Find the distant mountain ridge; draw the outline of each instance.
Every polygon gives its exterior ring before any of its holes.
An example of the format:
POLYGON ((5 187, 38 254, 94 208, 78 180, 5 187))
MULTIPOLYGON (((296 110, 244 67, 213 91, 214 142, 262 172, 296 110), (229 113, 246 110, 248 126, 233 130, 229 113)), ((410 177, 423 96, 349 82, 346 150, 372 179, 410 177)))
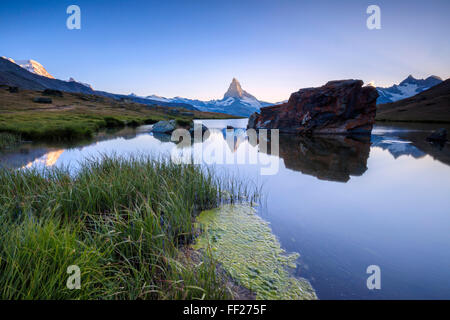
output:
POLYGON ((379 97, 377 100, 377 104, 381 104, 395 102, 404 99, 408 98, 426 90, 444 81, 439 77, 435 76, 431 76, 425 79, 417 79, 410 75, 408 77, 397 85, 385 88, 381 87, 376 87, 379 93, 379 97))
POLYGON ((94 90, 91 85, 79 82, 71 78, 67 81, 56 79, 48 73, 42 65, 33 60, 25 60, 23 64, 19 64, 14 60, 10 58, 0 57, 0 84, 19 87, 24 89, 35 90, 53 89, 68 92, 88 94, 103 96, 120 100, 128 100, 148 105, 158 105, 170 107, 180 107, 190 110, 194 110, 224 113, 232 115, 246 117, 266 106, 273 105, 272 103, 265 102, 257 100, 254 96, 243 90, 238 80, 234 78, 222 100, 216 100, 204 101, 179 97, 171 98, 167 98, 154 95, 144 97, 140 97, 134 94, 126 95, 94 90))
POLYGON ((11 62, 16 64, 30 72, 39 75, 49 78, 54 79, 54 77, 48 73, 46 69, 38 62, 34 60, 31 59, 27 60, 15 60, 11 58, 3 57, 1 57, 8 60, 11 62))
POLYGON ((242 89, 240 82, 234 77, 229 87, 222 99, 218 100, 201 101, 201 100, 183 98, 181 97, 167 98, 155 95, 150 95, 145 98, 166 102, 186 103, 192 105, 200 111, 216 112, 247 117, 255 112, 259 112, 260 108, 272 105, 274 104, 272 103, 261 101, 254 96, 242 89))
POLYGON ((450 79, 448 79, 414 96, 391 103, 383 104, 377 106, 377 111, 376 120, 383 121, 396 121, 419 122, 443 122, 450 123, 450 79))
MULTIPOLYGON (((24 89, 35 90, 53 89, 62 91, 98 95, 113 98, 118 100, 125 99, 148 105, 158 105, 170 107, 181 107, 186 109, 203 111, 224 113, 237 116, 247 117, 255 112, 259 112, 261 108, 278 104, 261 101, 254 96, 243 89, 239 81, 234 77, 229 86, 222 99, 205 101, 180 97, 168 98, 155 95, 151 95, 144 97, 140 97, 134 94, 126 95, 94 90, 91 85, 77 81, 72 78, 67 81, 56 79, 38 62, 32 59, 26 60, 16 60, 4 57, 0 57, 0 84, 19 87, 24 89)), ((379 87, 376 88, 380 95, 377 100, 377 104, 384 104, 394 102, 412 97, 437 85, 442 83, 442 79, 436 76, 431 76, 425 79, 416 79, 411 75, 398 84, 387 88, 379 87)))
MULTIPOLYGON (((11 58, 3 57, 1 58, 3 58, 18 65, 28 71, 32 73, 52 79, 56 79, 51 75, 50 75, 46 69, 40 63, 36 61, 31 59, 27 60, 15 60, 11 58)), ((92 89, 93 89, 91 85, 89 84, 77 81, 72 77, 70 77, 68 81, 71 82, 76 82, 86 86, 92 89)))
MULTIPOLYGON (((90 94, 94 94, 94 90, 76 82, 69 82, 56 79, 33 72, 29 72, 29 68, 25 68, 13 62, 15 60, 4 58, 0 58, 0 84, 19 87, 24 89, 35 90, 53 89, 70 92, 90 94)), ((40 73, 46 73, 39 70, 40 73)))
POLYGON ((76 80, 72 77, 70 77, 68 81, 71 82, 75 82, 86 86, 92 89, 93 89, 91 85, 86 83, 80 82, 76 80))
POLYGON ((36 71, 43 73, 40 69, 34 70, 31 73, 28 68, 23 67, 17 64, 13 59, 2 57, 0 57, 0 84, 14 87, 18 87, 23 89, 41 91, 47 89, 52 89, 67 92, 88 94, 102 96, 112 98, 117 100, 126 99, 139 103, 150 105, 158 105, 170 107, 181 107, 190 110, 198 110, 190 104, 182 103, 165 102, 119 94, 115 94, 102 91, 93 90, 90 85, 81 83, 74 80, 73 78, 68 81, 65 81, 39 74, 36 71))

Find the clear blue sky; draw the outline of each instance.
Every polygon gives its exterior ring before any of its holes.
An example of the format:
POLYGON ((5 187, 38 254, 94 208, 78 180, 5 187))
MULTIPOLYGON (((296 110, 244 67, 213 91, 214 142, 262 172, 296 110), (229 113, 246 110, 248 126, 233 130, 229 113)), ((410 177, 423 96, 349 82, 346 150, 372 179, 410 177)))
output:
POLYGON ((139 95, 157 94, 170 97, 175 96, 204 99, 221 98, 233 77, 238 78, 245 90, 266 101, 286 100, 292 92, 304 87, 319 86, 332 79, 357 78, 383 86, 395 84, 410 74, 421 78, 433 74, 446 78, 450 77, 450 1, 392 1, 354 1, 350 0, 332 1, 245 0, 121 1, 86 0, 28 1, 0 1, 0 55, 20 59, 33 59, 41 62, 51 74, 60 79, 74 78, 92 84, 95 89, 127 94, 133 92, 139 95), (66 25, 66 9, 72 3, 81 7, 82 30, 67 30, 66 25), (381 7, 381 30, 368 30, 366 26, 366 7, 375 3, 381 7))

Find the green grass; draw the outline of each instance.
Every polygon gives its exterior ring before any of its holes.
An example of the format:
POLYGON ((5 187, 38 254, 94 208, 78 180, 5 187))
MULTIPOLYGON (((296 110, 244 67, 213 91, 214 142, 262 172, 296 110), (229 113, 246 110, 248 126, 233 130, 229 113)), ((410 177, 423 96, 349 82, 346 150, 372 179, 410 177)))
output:
POLYGON ((211 254, 192 259, 186 245, 192 241, 196 231, 193 221, 200 211, 216 207, 223 202, 249 200, 247 187, 230 179, 219 178, 212 173, 194 165, 173 163, 164 159, 105 157, 99 161, 86 161, 76 175, 64 169, 48 169, 40 172, 35 169, 18 170, 0 169, 0 298, 6 299, 224 299, 232 297, 211 254), (78 265, 81 270, 81 290, 70 290, 65 287, 69 276, 66 272, 68 265, 78 265))
POLYGON ((155 105, 151 106, 135 103, 130 103, 103 97, 64 92, 63 97, 52 96, 52 104, 48 105, 39 104, 32 102, 35 97, 43 95, 40 91, 21 90, 17 93, 10 93, 6 90, 0 88, 0 131, 19 135, 26 140, 76 141, 90 138, 98 131, 103 128, 113 128, 127 126, 135 127, 144 124, 151 124, 161 120, 175 119, 184 124, 190 124, 193 118, 200 119, 213 119, 236 118, 229 115, 208 112, 192 111, 193 117, 182 115, 183 108, 178 115, 171 114, 172 108, 155 105))
POLYGON ((21 140, 19 135, 12 134, 8 133, 4 133, 0 132, 0 150, 13 147, 19 144, 21 140))
POLYGON ((187 119, 177 119, 176 122, 178 126, 184 127, 188 127, 192 126, 192 118, 191 120, 187 119))
MULTIPOLYGON (((151 117, 146 116, 116 115, 115 116, 87 114, 46 112, 32 113, 10 114, 0 115, 0 132, 3 132, 21 136, 24 140, 43 141, 75 141, 93 137, 95 133, 104 128, 121 128, 127 126, 135 127, 145 124, 152 124, 162 120, 169 120, 169 116, 156 115, 151 117)), ((184 118, 174 118, 179 126, 188 126, 192 123, 192 119, 184 118)))
POLYGON ((0 116, 0 131, 6 132, 22 136, 24 140, 45 141, 66 141, 90 138, 98 131, 103 128, 120 128, 126 125, 135 126, 145 123, 146 118, 125 116, 109 116, 82 114, 73 114, 47 113, 44 112, 39 114, 26 114, 4 115, 0 116))

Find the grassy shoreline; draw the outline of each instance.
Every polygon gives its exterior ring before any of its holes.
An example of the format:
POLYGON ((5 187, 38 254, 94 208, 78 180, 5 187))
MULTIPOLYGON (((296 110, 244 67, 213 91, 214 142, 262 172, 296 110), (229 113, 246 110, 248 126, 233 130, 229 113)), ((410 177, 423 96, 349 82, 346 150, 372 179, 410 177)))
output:
POLYGON ((24 140, 43 141, 62 141, 92 138, 95 133, 104 128, 118 128, 126 126, 134 127, 145 124, 151 124, 161 120, 173 119, 182 124, 190 123, 194 119, 213 119, 236 118, 229 115, 207 112, 194 111, 177 108, 172 108, 155 105, 145 105, 137 103, 116 100, 98 96, 64 92, 62 96, 51 96, 52 103, 48 104, 33 103, 33 98, 40 96, 43 92, 26 90, 21 90, 17 93, 10 93, 7 89, 0 89, 0 132, 20 135, 24 140))
POLYGON ((144 157, 130 159, 105 157, 99 162, 85 162, 76 176, 63 169, 49 169, 45 171, 0 169, 0 298, 8 299, 231 299, 233 295, 217 268, 217 262, 207 253, 199 261, 193 260, 183 248, 192 241, 195 234, 194 220, 201 210, 217 207, 222 201, 234 201, 230 194, 241 195, 247 191, 227 180, 217 178, 214 174, 194 165, 174 164, 161 158, 157 160, 144 157), (81 271, 81 290, 69 290, 66 286, 68 275, 66 271, 69 265, 78 265, 81 271))

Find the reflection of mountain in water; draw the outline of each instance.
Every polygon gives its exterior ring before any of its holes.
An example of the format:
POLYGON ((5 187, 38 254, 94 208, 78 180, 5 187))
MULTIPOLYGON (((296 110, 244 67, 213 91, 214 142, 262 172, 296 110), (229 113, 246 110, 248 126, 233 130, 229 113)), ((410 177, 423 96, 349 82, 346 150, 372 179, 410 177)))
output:
POLYGON ((9 153, 0 154, 0 162, 2 166, 9 168, 20 168, 31 167, 32 165, 41 164, 48 167, 55 165, 57 161, 62 154, 66 150, 60 149, 35 147, 28 145, 26 146, 22 146, 19 150, 19 152, 9 153))
POLYGON ((426 140, 426 138, 431 132, 409 132, 402 136, 402 138, 406 139, 412 142, 413 145, 426 154, 430 155, 434 159, 439 161, 447 165, 450 165, 450 142, 448 141, 440 144, 438 143, 431 143, 426 140))
POLYGON ((4 153, 0 153, 0 165, 9 168, 19 168, 27 166, 30 163, 34 162, 35 160, 44 156, 49 152, 49 148, 34 148, 30 146, 22 146, 20 149, 9 152, 4 153))
POLYGON ((90 139, 72 142, 32 143, 25 143, 14 149, 2 152, 0 152, 0 165, 9 168, 19 168, 28 167, 34 164, 40 163, 46 166, 53 166, 57 161, 63 152, 68 149, 77 149, 81 150, 83 147, 91 145, 98 142, 105 141, 120 137, 129 140, 135 138, 139 132, 132 128, 123 128, 125 129, 115 130, 110 129, 100 132, 94 139, 90 139))
MULTIPOLYGON (((379 127, 379 134, 372 134, 372 142, 374 146, 387 150, 396 158, 402 155, 408 155, 417 159, 429 155, 435 160, 437 160, 447 165, 450 165, 450 141, 439 143, 430 143, 427 139, 431 132, 441 127, 441 125, 429 124, 399 124, 394 127, 379 127)), ((450 127, 443 127, 450 131, 450 127)))
POLYGON ((350 176, 361 176, 367 169, 367 160, 369 156, 371 142, 367 139, 362 140, 340 136, 335 137, 325 136, 316 136, 310 137, 304 136, 284 135, 280 135, 279 155, 284 161, 286 168, 301 172, 305 174, 311 175, 323 180, 346 182, 350 179, 350 176))
POLYGON ((371 139, 373 146, 383 148, 381 149, 389 151, 395 159, 403 155, 408 155, 413 157, 417 159, 425 156, 427 154, 420 150, 409 141, 401 140, 395 137, 388 137, 373 135, 371 139))
POLYGON ((224 128, 222 131, 223 138, 227 143, 228 146, 233 153, 237 151, 240 145, 247 140, 247 136, 246 131, 245 129, 229 129, 224 128), (227 141, 227 134, 229 138, 227 141))

